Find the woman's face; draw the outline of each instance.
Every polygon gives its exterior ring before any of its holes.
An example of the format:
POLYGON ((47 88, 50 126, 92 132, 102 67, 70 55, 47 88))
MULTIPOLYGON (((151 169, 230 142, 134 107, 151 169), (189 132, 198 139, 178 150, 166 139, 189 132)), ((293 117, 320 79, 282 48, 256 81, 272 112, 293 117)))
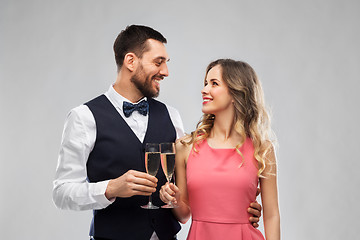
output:
POLYGON ((233 100, 229 92, 228 87, 222 78, 222 70, 220 65, 216 65, 216 66, 210 69, 207 75, 205 80, 204 87, 201 92, 203 99, 203 105, 202 109, 203 113, 208 114, 213 114, 215 115, 221 112, 229 111, 228 110, 233 108, 233 103, 232 105, 233 100))

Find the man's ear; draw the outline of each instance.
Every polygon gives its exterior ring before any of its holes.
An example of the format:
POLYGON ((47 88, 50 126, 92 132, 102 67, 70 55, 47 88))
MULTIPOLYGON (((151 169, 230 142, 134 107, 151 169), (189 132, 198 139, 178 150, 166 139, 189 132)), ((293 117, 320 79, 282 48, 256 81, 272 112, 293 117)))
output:
POLYGON ((133 53, 127 53, 124 58, 124 60, 123 65, 131 72, 135 71, 138 63, 138 59, 136 55, 133 53))

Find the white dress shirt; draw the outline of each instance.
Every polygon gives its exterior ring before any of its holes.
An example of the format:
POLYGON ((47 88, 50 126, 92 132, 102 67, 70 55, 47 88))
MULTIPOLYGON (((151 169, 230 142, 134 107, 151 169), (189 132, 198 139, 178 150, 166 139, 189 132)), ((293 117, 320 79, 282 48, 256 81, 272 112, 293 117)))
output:
MULTIPOLYGON (((110 201, 105 197, 105 193, 109 180, 93 183, 88 182, 87 177, 86 163, 90 153, 94 146, 96 138, 96 125, 94 117, 89 108, 85 105, 80 105, 70 111, 65 122, 56 172, 53 184, 53 199, 56 206, 61 209, 82 210, 102 209, 111 204, 114 200, 110 201)), ((105 95, 130 127, 142 143, 147 129, 148 121, 148 113, 145 117, 135 110, 130 117, 126 118, 123 112, 123 101, 131 102, 123 97, 114 90, 112 85, 105 95)), ((166 105, 168 111, 172 122, 175 128, 178 139, 184 135, 184 130, 182 121, 179 112, 174 108, 166 105)))

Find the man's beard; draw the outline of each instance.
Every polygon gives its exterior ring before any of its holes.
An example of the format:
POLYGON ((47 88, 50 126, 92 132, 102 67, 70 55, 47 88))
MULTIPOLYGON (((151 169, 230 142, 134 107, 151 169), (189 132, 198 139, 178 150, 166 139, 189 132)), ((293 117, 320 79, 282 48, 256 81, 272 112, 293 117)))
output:
POLYGON ((152 85, 152 81, 153 81, 151 76, 144 76, 144 72, 143 67, 141 64, 140 66, 136 71, 136 73, 132 76, 130 80, 137 88, 142 94, 144 96, 148 98, 155 98, 159 96, 160 89, 154 90, 154 89, 152 85), (144 79, 145 77, 145 81, 141 81, 144 79))

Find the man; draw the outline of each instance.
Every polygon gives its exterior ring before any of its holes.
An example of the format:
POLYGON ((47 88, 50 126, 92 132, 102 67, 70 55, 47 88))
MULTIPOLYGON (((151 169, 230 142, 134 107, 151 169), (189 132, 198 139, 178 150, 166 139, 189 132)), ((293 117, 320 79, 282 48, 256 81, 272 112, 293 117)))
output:
MULTIPOLYGON (((83 210, 93 209, 94 213, 90 231, 90 237, 96 239, 175 239, 180 226, 169 209, 147 210, 139 207, 147 203, 148 196, 152 194, 153 203, 158 206, 163 204, 159 197, 159 188, 167 182, 164 174, 160 169, 156 177, 145 173, 144 150, 145 143, 173 142, 178 138, 184 135, 183 125, 179 114, 177 110, 153 99, 158 96, 160 88, 160 81, 169 75, 167 65, 169 59, 164 44, 168 42, 160 33, 149 27, 133 25, 128 27, 119 34, 114 44, 115 59, 118 67, 118 74, 115 82, 106 93, 76 108, 72 109, 67 118, 64 129, 54 184, 53 197, 56 206, 62 209, 83 210)), ((255 209, 251 209, 256 216, 260 216, 259 205, 255 203, 255 209)), ((251 220, 257 225, 258 218, 251 220)))

